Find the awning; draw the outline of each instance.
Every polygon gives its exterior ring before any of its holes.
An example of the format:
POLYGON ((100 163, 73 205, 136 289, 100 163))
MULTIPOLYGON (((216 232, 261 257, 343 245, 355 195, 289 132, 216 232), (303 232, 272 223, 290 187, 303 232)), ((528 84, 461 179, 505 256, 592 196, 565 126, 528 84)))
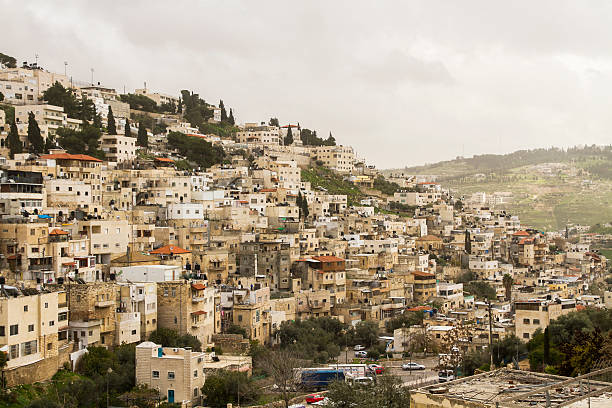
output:
POLYGON ((206 314, 206 312, 202 310, 198 310, 200 311, 195 311, 190 314, 192 315, 201 315, 206 314))

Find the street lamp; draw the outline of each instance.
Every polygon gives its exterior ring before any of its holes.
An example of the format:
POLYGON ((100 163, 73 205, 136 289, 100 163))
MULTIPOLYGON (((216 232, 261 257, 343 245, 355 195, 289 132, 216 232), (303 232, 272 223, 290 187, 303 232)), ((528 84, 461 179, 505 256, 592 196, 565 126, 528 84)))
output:
POLYGON ((107 371, 106 380, 107 390, 107 405, 106 403, 107 408, 109 408, 110 404, 109 403, 109 375, 113 372, 112 368, 109 367, 107 371))

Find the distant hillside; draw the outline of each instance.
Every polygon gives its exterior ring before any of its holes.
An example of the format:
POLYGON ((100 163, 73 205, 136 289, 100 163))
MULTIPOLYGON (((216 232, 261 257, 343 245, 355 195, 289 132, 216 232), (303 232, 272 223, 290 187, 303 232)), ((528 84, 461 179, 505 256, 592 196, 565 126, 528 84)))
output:
POLYGON ((401 170, 408 174, 417 174, 438 175, 442 181, 483 173, 491 173, 502 174, 516 168, 531 165, 546 163, 572 163, 595 176, 612 180, 612 146, 594 146, 575 147, 566 149, 555 148, 527 150, 522 150, 503 155, 487 154, 474 156, 470 158, 459 158, 421 166, 407 167, 401 170))
MULTIPOLYGON (((612 146, 588 146, 565 149, 554 148, 517 151, 506 155, 481 155, 470 158, 460 158, 428 165, 400 169, 406 174, 436 175, 443 186, 466 198, 477 192, 512 192, 512 199, 510 203, 500 207, 518 215, 524 224, 546 230, 562 229, 567 224, 604 224, 612 221, 612 146)), ((386 174, 394 171, 389 169, 386 174)))

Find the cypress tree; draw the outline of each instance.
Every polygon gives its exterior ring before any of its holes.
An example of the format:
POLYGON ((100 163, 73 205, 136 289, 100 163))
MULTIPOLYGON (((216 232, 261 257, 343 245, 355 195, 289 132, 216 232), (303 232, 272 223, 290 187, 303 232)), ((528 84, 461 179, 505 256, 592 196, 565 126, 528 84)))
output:
POLYGON ((287 134, 284 139, 284 145, 289 145, 293 144, 294 140, 292 133, 292 130, 291 125, 288 125, 288 129, 287 134))
POLYGON ((304 198, 302 204, 302 212, 304 220, 305 222, 309 214, 309 210, 308 203, 306 198, 304 198))
POLYGON ((142 120, 139 124, 137 139, 137 145, 143 147, 148 147, 148 138, 146 129, 143 124, 142 120))
POLYGON ((117 134, 116 125, 113 113, 111 106, 110 105, 108 109, 107 124, 107 128, 108 134, 115 135, 117 134))
POLYGON ((14 155, 22 152, 22 144, 19 136, 17 127, 14 121, 11 124, 10 131, 7 140, 8 147, 10 152, 10 157, 14 159, 14 155))
POLYGON ((182 113, 182 101, 180 97, 178 100, 178 104, 177 111, 178 113, 182 113))
POLYGON ((126 118, 125 129, 125 136, 129 137, 133 137, 131 135, 131 130, 129 120, 130 119, 126 118))
POLYGON ((220 100, 219 107, 221 110, 221 122, 227 122, 228 120, 228 118, 226 110, 224 104, 222 100, 220 100))
POLYGON ((36 120, 33 112, 30 112, 28 116, 28 140, 30 147, 30 151, 34 153, 42 153, 44 150, 44 143, 39 126, 36 120))
POLYGON ((95 115, 94 113, 93 124, 96 128, 100 129, 102 128, 102 124, 100 115, 96 113, 95 115))
POLYGON ((228 121, 231 125, 235 125, 235 120, 234 118, 232 109, 230 107, 230 114, 228 120, 228 121))

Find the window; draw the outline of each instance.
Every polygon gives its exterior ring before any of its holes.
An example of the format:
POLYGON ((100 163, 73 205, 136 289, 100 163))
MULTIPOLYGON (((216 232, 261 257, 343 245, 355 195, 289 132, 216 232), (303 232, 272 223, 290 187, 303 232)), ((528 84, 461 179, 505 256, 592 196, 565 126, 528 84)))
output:
POLYGON ((67 312, 63 312, 58 314, 58 321, 66 321, 67 319, 67 312))
POLYGON ((159 371, 152 371, 152 378, 157 378, 155 379, 159 378, 160 374, 159 371))
POLYGON ((196 397, 198 396, 198 388, 194 388, 193 394, 195 398, 196 397))
POLYGON ((171 371, 168 371, 167 376, 167 378, 171 380, 175 379, 175 372, 171 371))
POLYGON ((24 311, 24 312, 28 312, 28 305, 26 305, 23 307, 24 311))
POLYGON ((52 343, 48 343, 47 346, 47 350, 52 350, 53 345, 52 343))
POLYGON ((37 340, 33 340, 31 341, 22 343, 21 346, 21 354, 24 356, 30 355, 35 353, 38 351, 37 348, 37 340))
POLYGON ((241 322, 242 322, 242 315, 238 315, 238 321, 241 322))
POLYGON ((46 302, 45 301, 44 307, 47 308, 49 307, 49 304, 46 302))
POLYGON ((10 326, 10 335, 17 335, 18 333, 18 324, 15 324, 10 326))
POLYGON ((533 324, 538 325, 540 324, 540 320, 538 319, 533 319, 533 324))
POLYGON ((19 345, 15 344, 17 345, 11 345, 10 348, 10 359, 14 359, 19 357, 19 345))
POLYGON ((49 326, 54 326, 55 322, 54 324, 54 320, 50 320, 52 321, 49 321, 49 326))
POLYGON ((132 330, 131 334, 134 335, 136 335, 137 330, 132 330))
POLYGON ((198 376, 198 371, 196 370, 194 370, 194 378, 197 378, 198 376))
POLYGON ((0 326, 0 336, 2 336, 2 337, 6 335, 5 332, 5 326, 0 326))
POLYGON ((529 333, 523 333, 523 338, 525 339, 529 339, 530 336, 529 333))
POLYGON ((529 324, 530 322, 530 320, 528 319, 523 319, 523 323, 525 324, 529 324))
POLYGON ((28 332, 33 332, 34 330, 34 324, 30 324, 29 326, 28 324, 28 332))

